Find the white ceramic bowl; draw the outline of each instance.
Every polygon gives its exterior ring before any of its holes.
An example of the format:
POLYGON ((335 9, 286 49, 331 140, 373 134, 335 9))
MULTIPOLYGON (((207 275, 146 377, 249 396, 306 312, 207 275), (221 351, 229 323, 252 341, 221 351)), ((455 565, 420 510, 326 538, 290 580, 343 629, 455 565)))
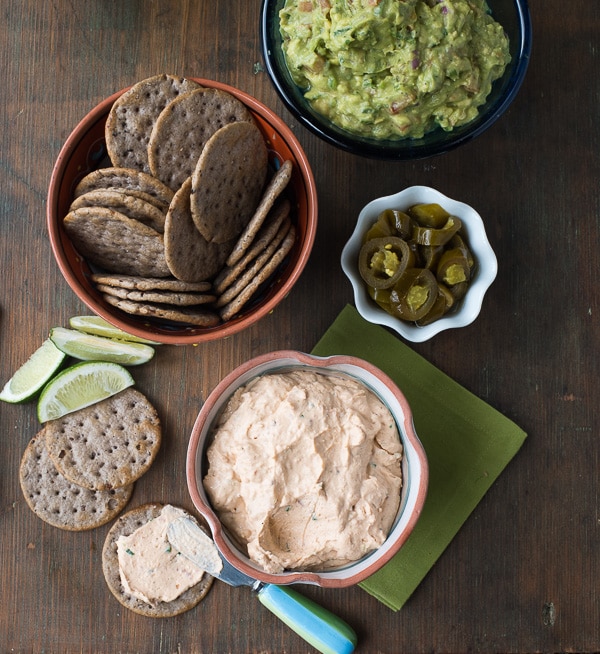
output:
POLYGON ((497 275, 497 259, 487 237, 483 220, 477 211, 467 204, 451 199, 435 189, 424 186, 412 186, 396 194, 378 198, 368 203, 361 211, 354 231, 342 251, 341 266, 353 286, 356 307, 361 316, 370 322, 386 326, 394 330, 407 340, 414 342, 423 342, 444 330, 463 327, 472 323, 480 313, 484 296, 497 275), (471 250, 476 260, 477 264, 466 295, 448 314, 430 324, 423 326, 401 320, 389 314, 372 300, 358 269, 358 257, 364 235, 383 210, 390 209, 405 210, 411 206, 420 203, 438 203, 450 213, 460 218, 471 250))
POLYGON ((209 524, 215 542, 224 558, 240 571, 265 583, 283 584, 304 583, 328 587, 343 587, 353 585, 363 580, 380 568, 399 550, 409 536, 421 513, 426 496, 428 480, 428 466, 425 452, 415 432, 410 408, 404 395, 389 377, 373 365, 360 359, 348 356, 318 357, 295 351, 276 351, 259 356, 243 364, 226 376, 209 395, 196 420, 189 443, 187 457, 187 484, 193 503, 209 524), (403 482, 399 511, 390 533, 381 547, 354 563, 335 569, 322 572, 306 571, 285 572, 276 574, 267 573, 250 560, 235 544, 223 528, 206 495, 202 481, 207 471, 206 450, 210 442, 211 428, 224 405, 236 389, 260 375, 298 368, 309 369, 322 372, 346 375, 360 381, 376 393, 389 408, 396 421, 404 449, 402 466, 403 482))

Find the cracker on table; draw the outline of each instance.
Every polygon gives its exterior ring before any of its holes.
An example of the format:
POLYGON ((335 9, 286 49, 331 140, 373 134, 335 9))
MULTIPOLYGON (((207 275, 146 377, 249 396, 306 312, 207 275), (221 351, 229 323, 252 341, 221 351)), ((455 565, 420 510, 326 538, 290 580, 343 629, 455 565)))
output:
POLYGON ((154 203, 123 190, 105 189, 97 189, 85 193, 72 201, 69 210, 72 211, 82 207, 103 207, 112 209, 121 213, 150 227, 160 233, 164 233, 164 227, 166 212, 157 207, 154 203))
POLYGON ((42 520, 55 527, 70 531, 82 531, 96 528, 109 522, 121 512, 129 501, 134 488, 133 484, 112 490, 101 491, 87 489, 66 479, 57 469, 50 457, 45 445, 45 427, 31 439, 22 456, 19 472, 19 480, 24 497, 31 510, 42 520))
POLYGON ((245 305, 249 302, 260 287, 277 269, 292 249, 295 241, 295 227, 292 225, 288 233, 278 249, 269 260, 254 279, 239 294, 220 310, 220 316, 223 321, 228 321, 241 311, 245 305))
POLYGON ((204 308, 169 307, 155 303, 138 302, 117 298, 112 295, 106 294, 102 296, 106 302, 131 315, 142 316, 146 318, 155 318, 172 322, 185 323, 196 326, 207 328, 217 326, 220 322, 219 316, 212 309, 204 308))
POLYGON ((282 198, 280 202, 274 207, 267 217, 265 222, 249 244, 250 246, 234 264, 225 266, 219 273, 213 281, 213 289, 216 294, 221 294, 248 268, 249 264, 257 258, 269 245, 276 236, 283 222, 288 218, 290 210, 290 203, 286 198, 282 198))
POLYGON ((187 78, 166 74, 161 74, 147 78, 136 83, 115 101, 108 115, 105 128, 105 139, 108 153, 113 166, 117 166, 136 169, 149 173, 150 169, 148 161, 148 144, 152 129, 158 117, 165 107, 180 95, 202 87, 196 82, 187 78))
POLYGON ((209 139, 204 148, 192 175, 192 188, 190 202, 192 217, 197 228, 206 240, 222 243, 238 237, 248 223, 258 204, 265 184, 267 172, 267 148, 262 134, 256 125, 250 122, 235 122, 222 127, 209 139))
POLYGON ((215 132, 225 125, 239 121, 253 122, 252 115, 245 105, 233 95, 220 89, 208 88, 195 90, 179 96, 165 108, 155 122, 148 145, 148 156, 151 173, 173 190, 177 190, 191 174, 206 143, 215 132))
POLYGON ((210 303, 215 300, 215 296, 205 293, 199 293, 175 291, 155 290, 144 291, 124 289, 109 285, 97 284, 97 288, 101 293, 111 295, 115 297, 140 302, 157 303, 178 306, 195 306, 210 303))
POLYGON ((285 160, 274 174, 266 188, 259 204, 250 220, 243 231, 226 262, 227 266, 232 266, 242 258, 257 234, 266 219, 274 204, 287 186, 291 178, 293 167, 292 160, 285 160))
POLYGON ((76 249, 89 262, 109 272, 154 277, 169 277, 170 272, 165 259, 163 236, 155 230, 114 210, 102 207, 82 207, 68 213, 64 220, 64 226, 76 249))
MULTIPOLYGON (((160 602, 154 606, 148 604, 126 592, 122 585, 119 570, 117 542, 121 535, 128 536, 151 519, 158 517, 164 505, 156 503, 148 503, 132 509, 118 518, 107 534, 102 551, 102 570, 109 589, 115 598, 125 607, 138 614, 148 617, 159 618, 172 617, 180 614, 194 607, 206 596, 212 585, 214 578, 208 574, 204 574, 200 582, 186 591, 179 597, 170 602, 160 602)), ((205 527, 200 523, 201 527, 208 533, 205 527)))
POLYGON ((60 473, 71 482, 93 490, 107 490, 119 488, 133 483, 149 469, 159 450, 162 437, 161 423, 156 410, 147 398, 136 389, 131 387, 93 405, 68 414, 45 424, 45 444, 51 459, 60 473))
POLYGON ((132 191, 140 191, 154 197, 159 202, 168 206, 174 194, 172 190, 155 177, 147 173, 134 169, 119 167, 103 167, 88 173, 76 186, 74 192, 74 199, 93 189, 106 188, 114 188, 132 191))
POLYGON ((194 282, 187 282, 173 278, 155 278, 123 275, 95 273, 90 276, 95 283, 127 289, 144 291, 159 290, 181 292, 206 292, 212 288, 212 284, 208 281, 194 282))
POLYGON ((166 216, 164 240, 166 262, 171 272, 176 278, 189 282, 198 282, 212 278, 223 266, 232 246, 232 241, 222 243, 210 242, 198 231, 192 218, 190 206, 191 178, 188 178, 176 193, 166 216))

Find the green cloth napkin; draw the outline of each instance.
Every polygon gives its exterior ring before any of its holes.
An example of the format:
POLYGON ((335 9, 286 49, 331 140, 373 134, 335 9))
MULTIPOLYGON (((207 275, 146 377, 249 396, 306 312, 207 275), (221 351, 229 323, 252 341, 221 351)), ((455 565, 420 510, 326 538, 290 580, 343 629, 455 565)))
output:
POLYGON ((429 465, 429 482, 427 498, 420 519, 405 545, 384 567, 359 585, 393 610, 399 610, 426 575, 494 481, 523 444, 527 434, 511 421, 461 386, 427 361, 382 327, 368 323, 358 313, 354 307, 347 305, 314 348, 313 354, 320 356, 339 354, 352 355, 371 362, 389 375, 402 390, 411 406, 416 431, 426 451, 429 465))

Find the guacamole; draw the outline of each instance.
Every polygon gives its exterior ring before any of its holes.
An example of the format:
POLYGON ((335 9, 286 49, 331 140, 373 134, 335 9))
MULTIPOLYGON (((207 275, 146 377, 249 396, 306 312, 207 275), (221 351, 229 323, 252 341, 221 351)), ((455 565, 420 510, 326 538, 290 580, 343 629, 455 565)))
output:
POLYGON ((492 83, 502 75, 510 59, 508 39, 501 25, 494 21, 484 0, 287 0, 279 15, 285 58, 294 81, 305 90, 305 96, 314 109, 342 128, 362 135, 379 139, 418 138, 438 127, 448 131, 473 120, 490 92, 492 83))

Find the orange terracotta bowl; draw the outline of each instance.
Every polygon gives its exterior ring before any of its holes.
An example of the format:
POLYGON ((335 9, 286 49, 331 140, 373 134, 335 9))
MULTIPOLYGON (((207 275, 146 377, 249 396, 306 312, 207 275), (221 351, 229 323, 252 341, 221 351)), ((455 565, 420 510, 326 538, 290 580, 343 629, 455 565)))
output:
POLYGON ((316 233, 318 212, 316 187, 311 167, 299 142, 284 121, 263 104, 246 93, 222 83, 193 77, 201 85, 227 91, 243 102, 250 110, 265 139, 271 165, 275 166, 290 158, 294 165, 292 178, 286 190, 292 202, 294 223, 296 227, 296 242, 290 254, 271 278, 237 316, 215 327, 204 328, 128 315, 105 302, 90 278, 91 268, 75 249, 64 228, 63 221, 73 197, 75 186, 88 173, 95 169, 111 165, 107 160, 104 134, 105 123, 113 102, 128 89, 123 89, 104 100, 90 111, 74 129, 60 151, 51 176, 47 202, 47 223, 53 254, 64 277, 73 291, 91 311, 128 333, 163 343, 184 345, 206 342, 233 335, 255 323, 271 311, 286 297, 300 276, 309 259, 316 233))
POLYGON ((209 524, 214 540, 222 555, 230 564, 245 574, 264 583, 283 585, 302 583, 334 588, 351 586, 364 580, 385 565, 402 547, 412 532, 422 512, 428 490, 429 470, 426 453, 415 431, 411 409, 402 391, 388 376, 375 366, 359 358, 348 356, 319 357, 297 351, 285 350, 260 355, 241 365, 226 376, 210 394, 201 409, 194 425, 188 446, 186 470, 188 488, 193 503, 209 524), (399 509, 389 534, 381 546, 353 563, 324 571, 295 570, 278 573, 268 573, 251 560, 229 535, 209 501, 203 482, 208 469, 206 451, 212 441, 214 424, 231 396, 242 386, 261 375, 299 369, 307 369, 317 373, 348 377, 363 384, 376 394, 389 409, 395 421, 403 447, 402 472, 403 483, 401 491, 399 509))

